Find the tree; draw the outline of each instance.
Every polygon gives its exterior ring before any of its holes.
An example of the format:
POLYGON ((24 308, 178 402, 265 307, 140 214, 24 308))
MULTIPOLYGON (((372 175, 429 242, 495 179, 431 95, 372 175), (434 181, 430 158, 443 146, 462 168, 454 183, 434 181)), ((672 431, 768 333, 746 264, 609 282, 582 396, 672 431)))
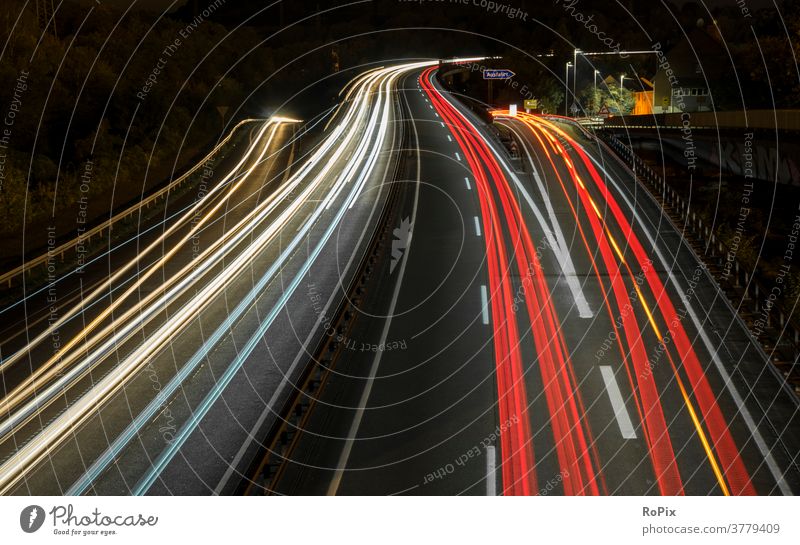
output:
POLYGON ((635 94, 630 90, 615 84, 608 85, 602 84, 595 89, 594 85, 587 86, 577 93, 580 101, 580 105, 586 114, 594 115, 604 107, 607 108, 609 112, 622 115, 630 113, 635 105, 635 94))

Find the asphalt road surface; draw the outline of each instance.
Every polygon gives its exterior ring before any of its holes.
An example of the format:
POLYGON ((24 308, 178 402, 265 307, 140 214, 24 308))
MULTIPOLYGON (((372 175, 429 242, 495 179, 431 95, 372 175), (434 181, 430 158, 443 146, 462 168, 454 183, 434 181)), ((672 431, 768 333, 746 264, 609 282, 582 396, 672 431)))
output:
POLYGON ((399 269, 385 270, 386 284, 355 336, 354 346, 387 346, 375 353, 355 353, 322 398, 281 476, 266 492, 325 494, 792 494, 800 490, 797 402, 680 233, 649 195, 606 149, 568 124, 539 117, 498 115, 494 121, 520 143, 519 157, 510 157, 496 130, 439 87, 432 69, 409 75, 402 89, 418 139, 418 181, 404 204, 412 232, 399 269))
POLYGON ((390 253, 378 262, 333 372, 277 479, 260 492, 284 494, 665 495, 690 494, 790 494, 800 492, 798 402, 675 226, 627 170, 600 143, 565 120, 498 111, 490 124, 438 85, 435 61, 376 68, 355 77, 341 93, 339 106, 320 119, 321 136, 307 151, 295 154, 295 120, 275 118, 249 126, 247 137, 210 173, 206 192, 176 201, 160 221, 88 267, 82 275, 69 274, 55 282, 59 304, 54 320, 46 289, 6 308, 0 340, 4 396, 0 403, 0 494, 228 494, 238 490, 260 452, 260 444, 324 333, 326 321, 343 300, 388 199, 388 182, 400 184, 390 253), (514 157, 500 139, 501 131, 518 143, 514 157))

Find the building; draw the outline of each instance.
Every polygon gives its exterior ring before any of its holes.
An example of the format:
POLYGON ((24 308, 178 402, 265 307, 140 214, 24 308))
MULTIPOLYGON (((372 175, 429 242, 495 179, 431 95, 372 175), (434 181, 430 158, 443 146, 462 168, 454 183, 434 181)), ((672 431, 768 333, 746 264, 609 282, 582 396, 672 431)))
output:
POLYGON ((653 115, 654 95, 654 87, 652 82, 644 78, 639 78, 642 89, 641 91, 634 91, 634 95, 635 101, 632 113, 634 115, 653 115))
POLYGON ((654 79, 654 113, 694 112, 713 111, 713 105, 711 89, 722 80, 726 57, 724 47, 720 42, 713 26, 710 30, 702 26, 702 21, 698 21, 698 26, 689 31, 682 40, 659 56, 659 66, 654 79))

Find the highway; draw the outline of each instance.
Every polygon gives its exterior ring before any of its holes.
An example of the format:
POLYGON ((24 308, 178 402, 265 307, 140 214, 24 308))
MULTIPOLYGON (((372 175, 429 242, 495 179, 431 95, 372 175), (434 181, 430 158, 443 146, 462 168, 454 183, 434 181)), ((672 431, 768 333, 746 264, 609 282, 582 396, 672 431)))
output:
POLYGON ((207 191, 176 202, 157 224, 96 261, 82 274, 68 274, 53 285, 60 297, 54 320, 45 289, 3 309, 0 365, 5 391, 0 403, 0 494, 231 494, 241 490, 261 454, 265 432, 287 415, 280 414, 326 331, 326 324, 346 298, 383 211, 392 203, 391 244, 360 291, 358 315, 327 381, 275 480, 248 488, 258 494, 595 495, 739 495, 800 493, 800 406, 684 238, 649 194, 605 147, 564 119, 496 111, 489 124, 439 85, 436 60, 375 67, 355 76, 341 92, 337 106, 318 119, 319 137, 303 153, 295 153, 297 120, 278 117, 248 125, 247 136, 209 175, 207 191), (497 136, 501 130, 520 143, 519 157, 512 157, 497 136))
POLYGON ((521 142, 520 158, 512 158, 490 127, 440 87, 431 68, 408 77, 403 89, 418 140, 418 184, 402 215, 410 218, 412 234, 399 272, 373 305, 375 317, 351 335, 367 346, 398 341, 402 349, 352 355, 345 375, 327 389, 279 479, 260 492, 283 494, 730 495, 793 494, 800 490, 797 398, 786 386, 684 239, 653 199, 607 149, 562 120, 495 111, 495 125, 521 142))
POLYGON ((1 401, 4 416, 0 426, 0 493, 83 494, 211 493, 221 481, 240 448, 254 441, 248 432, 272 397, 278 401, 291 382, 293 358, 304 351, 310 335, 318 335, 320 316, 305 305, 309 283, 335 301, 386 194, 383 182, 394 159, 392 151, 400 127, 393 122, 397 107, 392 85, 407 65, 361 73, 343 92, 339 108, 334 111, 321 138, 308 153, 294 159, 290 173, 274 159, 291 139, 286 132, 296 121, 276 116, 261 124, 237 162, 192 206, 163 224, 163 232, 148 246, 141 240, 133 258, 126 262, 109 261, 105 280, 83 291, 76 305, 62 309, 59 319, 33 337, 27 332, 24 345, 2 360, 1 372, 20 376, 1 401), (52 355, 54 332, 59 334, 60 350, 52 355))

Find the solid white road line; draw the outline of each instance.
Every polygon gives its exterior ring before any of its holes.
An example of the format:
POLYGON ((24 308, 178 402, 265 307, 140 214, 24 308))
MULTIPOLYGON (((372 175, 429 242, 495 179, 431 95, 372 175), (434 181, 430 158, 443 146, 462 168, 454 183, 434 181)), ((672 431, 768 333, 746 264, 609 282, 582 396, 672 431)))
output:
MULTIPOLYGON (((258 432, 262 427, 268 416, 274 415, 274 407, 286 386, 290 382, 289 377, 293 376, 296 368, 302 361, 306 361, 307 353, 301 350, 295 358, 280 384, 273 394, 259 418, 249 433, 249 438, 256 438, 258 432)), ((251 444, 250 442, 244 442, 226 471, 214 490, 215 495, 221 494, 234 473, 238 473, 238 467, 251 444)), ((307 345, 316 334, 327 314, 329 308, 333 308, 334 299, 339 295, 334 291, 321 311, 315 324, 309 333, 304 345, 307 345)), ((415 194, 414 206, 412 212, 412 223, 416 216, 419 189, 419 182, 415 194)), ((420 176, 419 147, 419 140, 417 135, 416 139, 417 149, 417 180, 420 176)), ((344 272, 349 271, 357 255, 353 253, 345 266, 344 272)), ((399 272, 397 292, 401 282, 406 260, 404 259, 399 272)), ((375 199, 369 218, 372 218, 379 200, 375 199)), ((390 163, 387 161, 383 174, 383 180, 387 176, 390 163)), ((415 135, 417 134, 416 125, 412 119, 415 135)), ((366 227, 360 236, 363 237, 366 231, 366 227)), ((408 106, 408 100, 404 97, 408 106)))
POLYGON ((549 194, 545 188, 528 147, 530 143, 513 127, 509 124, 505 124, 523 143, 522 147, 532 168, 533 175, 545 206, 551 225, 547 224, 540 210, 513 172, 509 171, 510 175, 528 203, 538 221, 542 227, 553 251, 562 270, 563 276, 572 294, 581 318, 591 318, 593 314, 577 277, 570 252, 570 248, 567 244, 562 230, 555 214, 549 194))
POLYGON ((481 285, 481 294, 482 316, 482 322, 485 326, 489 324, 489 315, 488 302, 487 289, 485 285, 481 285))
POLYGON ((466 176, 465 178, 465 182, 467 190, 471 190, 471 185, 469 180, 466 176))
POLYGON ((600 366, 600 369, 606 389, 610 399, 619 428, 623 438, 628 439, 636 439, 636 434, 633 425, 628 413, 612 368, 609 366, 600 366))
POLYGON ((477 216, 474 216, 474 220, 476 236, 480 237, 481 235, 481 231, 479 219, 477 216))
MULTIPOLYGON (((716 348, 712 343, 685 292, 673 273, 668 261, 660 249, 641 215, 636 212, 636 208, 622 189, 616 178, 611 176, 599 160, 587 151, 587 155, 604 174, 627 205, 634 213, 635 218, 656 254, 665 270, 669 271, 668 278, 678 293, 682 304, 687 310, 693 324, 697 330, 715 366, 738 409, 782 494, 787 496, 794 495, 786 480, 783 473, 772 455, 751 414, 726 368, 719 356, 716 348)), ((662 214, 667 215, 662 209, 662 214)), ((714 282, 713 278, 709 281, 714 282)))
POLYGON ((495 446, 488 446, 486 450, 486 496, 497 496, 496 485, 496 461, 495 446))
MULTIPOLYGON (((581 318, 591 318, 593 314, 583 293, 581 285, 576 275, 569 248, 563 247, 544 218, 542 212, 534 202, 530 194, 510 166, 504 159, 491 139, 484 138, 485 143, 489 146, 498 162, 514 183, 536 217, 552 250, 555 254, 563 272, 563 276, 572 294, 581 318)), ((472 128, 475 134, 482 134, 475 125, 466 115, 461 115, 467 124, 472 128)), ((560 233, 560 225, 556 222, 554 228, 560 233)), ((561 233, 560 240, 565 239, 561 233)), ((441 92, 440 94, 443 98, 447 99, 441 92)), ((458 106, 450 101, 453 106, 458 106)))
MULTIPOLYGON (((371 366, 368 377, 344 446, 339 458, 336 470, 327 491, 327 495, 336 495, 349 459, 350 454, 366 407, 382 356, 383 352, 378 350, 371 366)), ((399 295, 409 254, 411 248, 409 239, 400 268, 381 337, 380 344, 385 344, 387 338, 399 295)), ((417 155, 416 184, 411 216, 411 225, 415 224, 418 207, 421 175, 421 154, 419 146, 419 139, 416 124, 412 116, 411 121, 415 136, 417 155)))

